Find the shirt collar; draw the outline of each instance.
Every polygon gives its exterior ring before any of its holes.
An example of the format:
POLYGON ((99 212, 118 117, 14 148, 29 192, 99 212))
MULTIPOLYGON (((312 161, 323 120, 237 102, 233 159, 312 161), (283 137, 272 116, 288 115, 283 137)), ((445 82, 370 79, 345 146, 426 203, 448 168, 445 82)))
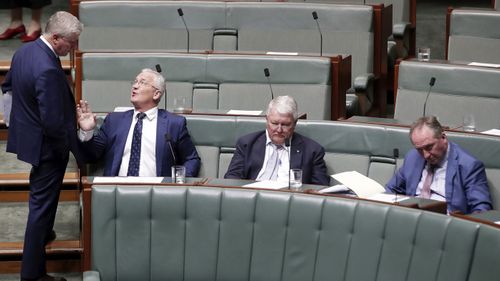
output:
POLYGON ((43 35, 41 36, 40 37, 40 38, 50 49, 54 54, 57 57, 59 57, 55 52, 52 46, 46 39, 43 35))
MULTIPOLYGON (((150 121, 154 120, 157 117, 158 113, 158 107, 154 107, 144 112, 146 115, 145 119, 146 118, 150 121)), ((134 115, 133 113, 134 118, 140 111, 138 111, 134 109, 134 115)))

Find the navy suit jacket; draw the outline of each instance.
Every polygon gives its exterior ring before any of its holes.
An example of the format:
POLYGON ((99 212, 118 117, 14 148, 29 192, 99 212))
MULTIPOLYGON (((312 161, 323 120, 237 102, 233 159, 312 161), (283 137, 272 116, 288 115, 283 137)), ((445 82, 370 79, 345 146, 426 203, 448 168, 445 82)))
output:
POLYGON ((12 90, 12 109, 9 128, 7 151, 17 154, 17 158, 33 165, 38 165, 41 159, 48 160, 66 159, 70 149, 79 161, 78 144, 76 130, 76 121, 75 102, 65 74, 59 60, 49 47, 40 38, 33 42, 23 44, 13 57, 10 70, 2 86, 3 92, 12 90))
MULTIPOLYGON (((168 134, 170 136, 171 144, 175 154, 177 165, 184 165, 186 168, 186 176, 191 177, 197 176, 200 168, 200 160, 195 147, 192 142, 186 126, 186 121, 184 117, 176 115, 159 108, 158 113, 156 140, 156 166, 157 176, 171 176, 171 166, 175 164, 170 149, 166 139, 168 134)), ((132 123, 133 115, 133 109, 125 112, 115 112, 108 114, 102 126, 96 135, 89 141, 82 144, 84 149, 91 160, 95 161, 104 156, 105 163, 104 172, 104 176, 117 176, 120 168, 123 154, 129 130, 132 123)))
MULTIPOLYGON (((259 131, 242 137, 237 141, 236 150, 233 156, 227 172, 224 178, 245 179, 255 179, 262 168, 265 156, 266 140, 266 135, 265 131, 259 131)), ((300 168, 303 172, 303 183, 310 184, 329 185, 329 178, 326 172, 326 166, 323 158, 325 154, 323 147, 313 140, 294 132, 292 139, 291 148, 291 168, 300 168)))
MULTIPOLYGON (((490 210, 492 206, 487 179, 483 163, 475 158, 455 143, 448 142, 450 148, 446 173, 445 186, 445 195, 449 212, 459 211, 465 214, 473 212, 490 210)), ((403 165, 385 187, 387 191, 414 196, 416 195, 417 186, 420 181, 422 173, 426 163, 425 159, 418 153, 416 149, 412 149, 405 158, 403 165)))

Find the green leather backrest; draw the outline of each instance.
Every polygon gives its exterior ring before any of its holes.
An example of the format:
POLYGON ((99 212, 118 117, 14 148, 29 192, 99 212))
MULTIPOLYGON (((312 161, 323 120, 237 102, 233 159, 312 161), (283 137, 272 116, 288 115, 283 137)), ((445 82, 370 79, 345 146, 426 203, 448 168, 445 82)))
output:
MULTIPOLYGON (((339 87, 332 84, 332 65, 330 59, 325 57, 285 56, 202 54, 162 53, 82 53, 82 97, 88 100, 95 112, 110 112, 117 106, 130 106, 130 83, 143 68, 153 68, 159 63, 166 79, 167 95, 167 108, 173 108, 174 97, 186 97, 188 105, 196 110, 211 109, 230 109, 265 110, 271 98, 269 83, 263 69, 268 68, 270 72, 269 78, 275 96, 282 95, 292 95, 301 105, 301 111, 313 119, 331 119, 331 103, 332 87, 339 87)), ((164 107, 163 100, 159 106, 164 107)))
MULTIPOLYGON (((402 165, 404 157, 409 150, 413 148, 408 136, 408 128, 402 127, 355 123, 344 121, 329 121, 299 120, 296 131, 315 140, 325 148, 325 160, 329 175, 346 171, 355 170, 374 179, 384 186, 392 176, 396 167, 402 165), (394 159, 393 152, 396 147, 399 151, 399 159, 394 159)), ((198 148, 203 163, 200 176, 221 177, 225 174, 235 145, 238 138, 249 133, 265 129, 265 119, 250 117, 223 117, 186 115, 188 128, 193 141, 198 148), (204 168, 209 166, 211 170, 204 168)), ((494 207, 496 209, 500 207, 500 155, 500 138, 493 136, 455 132, 447 132, 449 139, 457 143, 484 163, 487 174, 494 207)))
MULTIPOLYGON (((426 115, 436 115, 442 124, 451 128, 462 127, 464 114, 473 114, 475 118, 476 128, 481 131, 500 127, 500 73, 500 69, 436 62, 430 63, 414 61, 402 61, 399 67, 397 98, 395 108, 394 118, 405 123, 411 123, 423 114, 423 107, 429 88, 430 77, 435 77, 436 81, 427 100, 426 115)), ((500 50, 495 51, 500 54, 500 50)))
POLYGON ((92 269, 98 271, 102 280, 242 280, 265 281, 282 280, 292 281, 323 280, 333 281, 386 280, 494 280, 500 273, 500 240, 499 229, 425 211, 355 200, 284 192, 199 187, 103 186, 94 186, 92 193, 92 269))
POLYGON ((500 11, 496 10, 482 10, 460 9, 454 9, 451 14, 449 30, 450 29, 448 49, 448 59, 458 61, 468 61, 490 63, 500 63, 500 31, 500 11))
POLYGON ((190 32, 190 51, 236 51, 265 52, 269 51, 296 52, 302 55, 319 55, 321 47, 317 24, 312 15, 313 10, 317 12, 323 36, 323 55, 328 56, 335 54, 352 54, 352 77, 374 72, 374 49, 375 49, 373 8, 368 5, 344 5, 313 3, 273 3, 189 1, 102 1, 88 2, 84 1, 79 4, 80 19, 86 27, 79 40, 79 49, 83 51, 122 50, 154 50, 187 51, 187 34, 181 18, 177 13, 177 8, 182 8, 185 20, 190 32))

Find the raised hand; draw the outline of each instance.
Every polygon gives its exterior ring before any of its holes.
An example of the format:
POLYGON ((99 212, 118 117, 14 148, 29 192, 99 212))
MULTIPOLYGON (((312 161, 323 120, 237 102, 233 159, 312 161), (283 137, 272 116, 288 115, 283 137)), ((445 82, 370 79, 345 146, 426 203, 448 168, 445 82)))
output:
POLYGON ((93 113, 90 106, 87 101, 82 100, 81 99, 76 108, 78 125, 81 129, 85 131, 89 131, 95 129, 97 123, 96 122, 96 114, 93 114, 93 113))

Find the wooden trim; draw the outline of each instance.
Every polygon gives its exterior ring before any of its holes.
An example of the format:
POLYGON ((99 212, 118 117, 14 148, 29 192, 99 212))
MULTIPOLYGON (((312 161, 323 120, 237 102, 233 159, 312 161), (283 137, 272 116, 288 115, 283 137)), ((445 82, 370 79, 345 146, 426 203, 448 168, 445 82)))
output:
POLYGON ((394 82, 393 89, 393 94, 394 112, 396 109, 396 104, 398 87, 399 71, 399 67, 402 60, 400 59, 398 59, 394 67, 394 79, 393 84, 394 82))
POLYGON ((410 33, 409 49, 408 53, 412 58, 415 54, 416 50, 416 33, 417 21, 416 17, 417 11, 417 7, 416 0, 410 0, 410 24, 411 22, 410 33))
MULTIPOLYGON (((13 202, 27 202, 29 199, 29 191, 1 191, 2 196, 0 198, 0 203, 13 202)), ((80 191, 78 190, 61 190, 60 196, 59 198, 59 202, 72 202, 79 201, 80 199, 80 191)))
POLYGON ((445 37, 446 35, 445 42, 445 60, 448 60, 448 53, 449 39, 450 33, 451 15, 453 8, 452 7, 448 7, 446 16, 446 20, 445 37))
MULTIPOLYGON (((63 258, 61 259, 48 259, 46 262, 46 267, 48 272, 80 272, 81 264, 80 258, 75 259, 63 258)), ((21 261, 15 261, 9 260, 11 261, 0 261, 0 274, 18 274, 21 270, 21 261)))
POLYGON ((500 228, 500 224, 496 224, 495 222, 478 218, 469 216, 464 214, 458 213, 450 213, 451 216, 459 218, 477 223, 488 225, 496 228, 500 228))
POLYGON ((384 4, 373 4, 372 6, 374 10, 374 51, 373 72, 375 76, 373 108, 370 110, 369 115, 372 115, 385 117, 386 113, 387 97, 387 60, 387 40, 392 32, 392 4, 384 8, 384 4))
POLYGON ((331 120, 346 119, 346 95, 347 91, 351 86, 351 81, 352 57, 349 55, 345 57, 339 55, 331 58, 332 81, 331 108, 331 120))
POLYGON ((83 252, 82 271, 86 271, 91 269, 91 222, 92 224, 91 217, 91 204, 92 186, 86 179, 84 183, 82 180, 83 188, 83 219, 82 217, 83 226, 80 238, 80 242, 83 248, 83 252))
MULTIPOLYGON (((30 173, 0 173, 0 186, 29 186, 29 179, 30 173)), ((63 186, 68 185, 78 185, 80 180, 79 172, 66 172, 64 176, 63 182, 63 186)))

